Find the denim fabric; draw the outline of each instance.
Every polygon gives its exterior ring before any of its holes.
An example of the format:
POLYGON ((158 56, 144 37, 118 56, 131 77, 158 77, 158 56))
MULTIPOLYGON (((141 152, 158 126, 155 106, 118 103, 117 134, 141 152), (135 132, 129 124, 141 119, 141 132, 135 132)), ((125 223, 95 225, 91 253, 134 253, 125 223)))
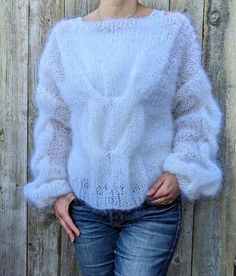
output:
POLYGON ((72 219, 75 224, 79 229, 81 233, 79 237, 75 234, 74 247, 79 268, 83 276, 127 276, 163 276, 167 274, 168 269, 176 248, 180 233, 182 218, 182 199, 180 194, 179 197, 171 203, 163 204, 152 203, 145 200, 141 206, 128 210, 123 210, 105 209, 103 210, 95 209, 82 200, 77 198, 72 201, 69 206, 69 212, 72 219))

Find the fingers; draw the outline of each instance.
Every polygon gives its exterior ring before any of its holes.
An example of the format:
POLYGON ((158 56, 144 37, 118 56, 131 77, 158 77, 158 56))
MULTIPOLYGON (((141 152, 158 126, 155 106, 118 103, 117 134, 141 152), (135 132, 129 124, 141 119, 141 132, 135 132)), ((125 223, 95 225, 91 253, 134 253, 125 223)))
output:
POLYGON ((160 177, 154 184, 151 188, 149 188, 148 192, 145 194, 148 196, 152 196, 161 186, 165 180, 164 177, 160 177))
POLYGON ((155 201, 159 199, 160 202, 163 202, 164 200, 168 201, 173 200, 179 195, 179 185, 175 174, 168 172, 164 172, 149 190, 146 194, 148 197, 150 201, 155 201))
POLYGON ((69 206, 72 201, 75 197, 74 195, 71 200, 67 203, 67 214, 65 214, 65 218, 64 219, 66 223, 78 236, 80 235, 80 231, 79 230, 73 222, 73 221, 69 215, 69 206))
POLYGON ((163 196, 163 197, 150 201, 153 203, 160 203, 161 204, 170 203, 174 200, 168 196, 163 196))
POLYGON ((79 230, 73 222, 71 218, 68 214, 64 213, 62 214, 64 215, 59 215, 55 213, 58 218, 58 220, 61 226, 65 229, 69 236, 72 242, 73 240, 74 242, 74 233, 78 234, 76 235, 78 236, 80 235, 80 231, 79 230))
POLYGON ((151 200, 156 200, 154 199, 165 197, 170 196, 169 184, 166 182, 164 182, 162 186, 153 194, 150 197, 151 200))
POLYGON ((54 209, 54 212, 61 226, 65 229, 69 236, 72 242, 74 241, 75 237, 74 238, 74 233, 76 233, 78 237, 80 235, 80 231, 73 222, 69 214, 69 208, 71 201, 76 197, 74 196, 70 198, 70 200, 65 203, 64 199, 63 198, 56 204, 58 204, 57 208, 55 205, 54 209), (59 207, 60 205, 60 209, 59 207))
POLYGON ((78 236, 80 235, 80 231, 79 230, 73 222, 70 216, 69 215, 65 215, 64 218, 63 218, 68 227, 74 231, 77 235, 78 236))
POLYGON ((169 190, 168 187, 167 187, 163 185, 158 191, 149 198, 150 201, 154 203, 163 203, 167 202, 170 203, 174 200, 179 196, 179 194, 172 190, 169 190))
POLYGON ((70 228, 69 228, 63 219, 64 218, 58 218, 58 220, 61 226, 65 229, 71 240, 73 242, 75 238, 74 239, 74 235, 70 228))

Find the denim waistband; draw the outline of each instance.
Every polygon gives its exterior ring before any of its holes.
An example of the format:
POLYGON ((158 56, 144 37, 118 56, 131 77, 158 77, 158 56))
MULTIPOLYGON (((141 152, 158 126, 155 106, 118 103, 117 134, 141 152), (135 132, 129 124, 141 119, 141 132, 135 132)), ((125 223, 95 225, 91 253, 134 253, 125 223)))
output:
POLYGON ((95 208, 90 205, 85 201, 81 199, 76 197, 74 200, 76 203, 77 204, 81 206, 85 206, 89 208, 95 212, 99 214, 107 214, 109 210, 109 212, 117 212, 128 213, 136 211, 136 210, 140 210, 144 206, 145 202, 144 202, 140 205, 136 207, 129 209, 117 209, 113 208, 105 209, 101 209, 95 208))
MULTIPOLYGON (((89 208, 94 212, 98 214, 107 214, 112 212, 113 213, 120 213, 127 214, 141 209, 145 208, 145 206, 149 205, 148 200, 146 200, 138 206, 130 209, 117 209, 113 208, 105 209, 100 209, 92 207, 89 203, 79 198, 75 197, 74 199, 75 203, 81 206, 85 206, 89 208)), ((171 203, 173 203, 177 201, 181 200, 181 195, 180 195, 171 203)))

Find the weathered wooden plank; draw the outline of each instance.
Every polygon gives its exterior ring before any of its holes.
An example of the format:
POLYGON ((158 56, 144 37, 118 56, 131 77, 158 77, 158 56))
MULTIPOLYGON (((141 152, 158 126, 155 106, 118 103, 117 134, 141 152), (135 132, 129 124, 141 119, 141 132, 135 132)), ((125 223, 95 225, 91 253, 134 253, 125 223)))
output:
MULTIPOLYGON (((1 2, 0 17, 0 44, 1 50, 0 83, 1 99, 0 103, 1 175, 0 197, 2 208, 0 215, 0 222, 3 227, 0 228, 1 246, 1 264, 0 275, 80 275, 76 261, 73 247, 64 229, 57 223, 57 219, 52 215, 43 213, 32 207, 27 208, 19 193, 18 186, 26 180, 27 164, 27 150, 30 157, 32 146, 32 121, 35 115, 32 103, 32 97, 36 87, 37 73, 37 62, 46 38, 46 32, 54 21, 63 17, 73 17, 87 14, 98 7, 99 0, 93 1, 62 0, 46 1, 27 0, 17 1, 10 0, 1 2)), ((222 134, 219 157, 224 165, 225 176, 224 183, 224 189, 219 199, 209 200, 202 200, 193 204, 183 202, 183 223, 179 242, 169 270, 168 275, 212 275, 216 276, 233 275, 233 261, 236 254, 235 248, 236 240, 236 219, 234 212, 236 203, 235 172, 236 165, 235 152, 236 115, 235 113, 236 95, 235 91, 236 85, 235 45, 236 7, 235 1, 189 1, 185 0, 173 1, 155 1, 147 0, 139 2, 149 7, 155 8, 186 11, 190 13, 196 26, 203 44, 203 62, 214 85, 214 92, 226 114, 225 121, 225 128, 222 134)))
POLYGON ((27 30, 28 22, 28 6, 27 1, 22 1, 6 0, 1 2, 0 17, 0 91, 1 95, 0 106, 0 136, 1 166, 0 171, 1 175, 0 192, 1 211, 0 214, 0 237, 1 241, 0 248, 0 275, 24 275, 26 271, 26 240, 27 224, 26 207, 20 196, 20 185, 26 177, 27 139, 27 74, 28 52, 28 34, 27 30))
MULTIPOLYGON (((224 242, 224 233, 226 230, 221 220, 224 213, 223 209, 222 210, 223 205, 224 192, 222 192, 219 198, 203 200, 203 199, 195 205, 193 246, 193 258, 192 275, 221 276, 225 275, 224 263, 225 253, 222 251, 224 242)), ((213 91, 214 95, 219 99, 221 105, 223 98, 222 92, 226 90, 226 80, 224 71, 223 38, 226 25, 228 8, 225 1, 206 1, 205 3, 203 27, 204 25, 203 42, 204 48, 203 62, 208 72, 214 88, 213 91)), ((233 256, 231 256, 231 262, 233 262, 233 256)), ((223 146, 223 138, 221 144, 223 146)), ((220 151, 219 153, 219 160, 220 158, 220 151)))
MULTIPOLYGON (((193 240, 192 240, 194 228, 193 220, 194 214, 194 205, 184 200, 183 201, 183 215, 182 228, 179 241, 176 252, 173 258, 169 271, 170 275, 183 275, 190 276, 192 272, 191 273, 192 267, 192 254, 193 240)), ((204 0, 198 1, 180 0, 178 1, 170 1, 170 10, 179 10, 184 13, 185 12, 191 17, 194 25, 201 41, 202 34, 201 29, 202 31, 202 22, 204 6, 204 0)))
POLYGON ((82 0, 78 1, 74 0, 65 0, 65 9, 66 17, 70 17, 83 16, 91 12, 97 8, 99 4, 100 0, 82 0))
MULTIPOLYGON (((58 223, 55 217, 49 214, 45 214, 36 208, 29 206, 28 213, 28 275, 50 275, 52 276, 59 275, 61 269, 60 265, 61 251, 60 253, 61 243, 61 227, 58 223)), ((48 29, 51 27, 54 21, 60 19, 64 14, 64 0, 46 0, 40 1, 30 0, 29 19, 29 69, 29 92, 28 90, 29 98, 29 118, 28 148, 29 156, 31 156, 32 144, 33 144, 32 137, 32 124, 35 114, 32 98, 37 84, 37 68, 40 55, 43 49, 48 29)))
POLYGON ((225 134, 222 145, 222 156, 224 156, 225 171, 224 192, 222 195, 222 203, 220 211, 221 217, 221 228, 222 250, 223 251, 221 256, 222 272, 224 267, 225 275, 236 275, 236 261, 234 269, 233 262, 236 257, 236 217, 235 213, 236 207, 236 130, 236 50, 236 1, 230 1, 222 2, 221 9, 223 9, 221 13, 223 22, 220 33, 224 33, 222 41, 223 48, 221 52, 221 58, 219 66, 223 64, 224 70, 219 77, 219 84, 218 95, 222 100, 222 104, 224 103, 226 122, 225 121, 226 128, 224 134, 225 134))

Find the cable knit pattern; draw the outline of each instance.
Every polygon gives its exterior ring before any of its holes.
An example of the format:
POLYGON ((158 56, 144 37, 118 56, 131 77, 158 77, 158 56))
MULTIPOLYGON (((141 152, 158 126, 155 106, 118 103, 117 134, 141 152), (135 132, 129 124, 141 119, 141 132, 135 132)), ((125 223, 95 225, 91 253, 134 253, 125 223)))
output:
POLYGON ((145 199, 147 190, 165 170, 175 173, 178 179, 183 197, 193 201, 201 196, 216 196, 220 191, 223 174, 217 155, 219 144, 218 140, 222 122, 223 113, 212 93, 212 85, 206 71, 201 63, 201 48, 191 18, 177 10, 166 16, 162 10, 154 10, 150 15, 138 18, 118 19, 107 19, 103 21, 83 21, 81 17, 61 19, 49 29, 38 67, 38 83, 35 93, 34 103, 37 110, 34 127, 34 148, 30 162, 33 181, 22 186, 22 196, 38 208, 51 207, 57 196, 73 191, 76 196, 95 208, 129 209, 141 205, 145 199))

